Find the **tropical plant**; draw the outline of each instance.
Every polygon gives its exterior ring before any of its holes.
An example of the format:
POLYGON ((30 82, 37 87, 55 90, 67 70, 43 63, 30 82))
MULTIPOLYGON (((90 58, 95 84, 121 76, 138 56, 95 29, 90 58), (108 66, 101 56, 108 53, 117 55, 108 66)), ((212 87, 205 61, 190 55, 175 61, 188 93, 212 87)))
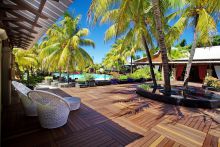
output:
POLYGON ((126 75, 121 75, 117 78, 120 80, 127 80, 128 78, 128 76, 126 75))
POLYGON ((180 17, 178 21, 172 27, 169 32, 169 38, 170 42, 172 42, 179 38, 182 33, 184 32, 185 28, 189 26, 193 26, 194 27, 194 31, 192 47, 191 47, 189 60, 186 69, 184 80, 184 87, 187 88, 188 81, 189 79, 189 75, 191 68, 193 58, 195 53, 195 49, 197 45, 197 44, 210 45, 211 43, 211 39, 213 35, 216 31, 216 19, 218 19, 217 15, 219 15, 220 7, 220 1, 216 0, 183 0, 178 3, 182 3, 185 5, 182 5, 180 13, 180 17))
POLYGON ((212 44, 213 46, 217 46, 220 45, 220 35, 217 35, 213 37, 212 44))
POLYGON ((162 76, 161 72, 157 71, 155 71, 155 76, 157 80, 158 81, 162 81, 162 76))
POLYGON ((114 37, 116 37, 116 38, 121 35, 125 35, 123 45, 127 46, 128 43, 135 42, 136 45, 141 48, 145 49, 149 61, 151 74, 155 87, 158 87, 155 85, 157 85, 153 69, 153 67, 149 50, 150 47, 153 48, 153 41, 152 37, 155 33, 152 28, 154 27, 153 20, 151 19, 152 15, 149 13, 152 7, 151 6, 150 2, 145 0, 129 0, 123 1, 117 0, 113 1, 103 0, 93 0, 89 11, 88 15, 91 19, 93 16, 93 22, 91 23, 96 23, 99 19, 101 23, 104 23, 110 21, 112 24, 106 32, 105 35, 105 40, 108 40, 114 37))
POLYGON ((34 75, 30 75, 28 79, 28 80, 24 78, 21 80, 22 83, 33 89, 37 84, 37 83, 41 83, 44 78, 41 76, 34 75))
POLYGON ((69 72, 75 70, 81 70, 87 67, 88 65, 93 64, 93 61, 89 54, 81 47, 86 46, 90 46, 95 47, 95 45, 93 41, 89 39, 85 39, 84 37, 88 35, 89 31, 88 29, 84 28, 80 29, 78 25, 78 24, 80 20, 80 16, 75 17, 77 18, 72 18, 71 14, 66 13, 63 19, 60 24, 54 24, 47 32, 47 39, 41 44, 42 50, 40 54, 40 56, 43 62, 47 69, 51 71, 58 70, 60 71, 60 76, 62 71, 67 71, 67 79, 69 84, 69 72))
POLYGON ((149 79, 151 77, 150 74, 150 68, 149 67, 146 67, 138 69, 133 73, 128 76, 133 79, 138 79, 142 78, 149 79))
POLYGON ((142 84, 137 87, 139 87, 147 91, 152 87, 148 84, 142 84))
POLYGON ((120 71, 119 67, 120 69, 120 65, 121 66, 126 62, 126 58, 123 54, 122 41, 124 40, 120 39, 116 41, 115 44, 113 44, 111 49, 106 55, 104 59, 102 64, 106 67, 108 68, 117 67, 117 70, 120 71))
MULTIPOLYGON (((27 81, 28 81, 29 81, 29 77, 30 71, 32 68, 37 68, 39 65, 38 59, 37 58, 37 54, 34 53, 32 49, 26 50, 19 48, 13 48, 13 52, 15 59, 15 64, 19 74, 21 80, 23 80, 23 74, 20 72, 22 71, 26 72, 27 76, 27 81)), ((28 82, 27 83, 28 86, 28 82)))
POLYGON ((86 73, 83 74, 85 80, 87 81, 91 81, 95 79, 95 78, 92 74, 86 73))
POLYGON ((176 47, 172 47, 171 50, 168 55, 170 58, 171 59, 175 59, 173 60, 177 59, 184 58, 188 57, 189 53, 188 50, 188 46, 180 47, 182 46, 178 46, 176 47))
POLYGON ((157 38, 161 53, 162 57, 162 64, 164 75, 164 85, 165 95, 171 95, 171 87, 170 82, 169 67, 168 63, 167 50, 165 42, 165 37, 162 22, 162 17, 160 7, 161 9, 160 0, 152 0, 153 10, 154 14, 154 18, 156 26, 157 34, 158 38, 157 38))
MULTIPOLYGON (((124 64, 127 60, 126 60, 129 56, 131 60, 131 65, 133 65, 133 59, 136 52, 140 50, 140 48, 136 45, 138 44, 132 43, 125 45, 127 46, 123 45, 124 40, 125 42, 124 38, 122 39, 118 39, 115 44, 112 45, 112 49, 107 54, 103 62, 104 65, 108 67, 118 66, 117 67, 119 72, 120 63, 124 64)), ((131 73, 133 73, 133 66, 131 66, 131 70, 130 68, 131 73)))

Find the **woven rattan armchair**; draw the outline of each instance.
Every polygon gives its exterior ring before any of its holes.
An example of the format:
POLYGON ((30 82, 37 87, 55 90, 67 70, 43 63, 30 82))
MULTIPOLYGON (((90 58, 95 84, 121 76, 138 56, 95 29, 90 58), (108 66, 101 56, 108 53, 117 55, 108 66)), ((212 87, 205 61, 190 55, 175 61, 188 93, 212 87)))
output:
POLYGON ((37 105, 37 110, 39 118, 40 123, 43 128, 48 128, 50 129, 60 127, 66 124, 68 119, 68 117, 70 110, 70 105, 64 100, 59 96, 50 92, 43 91, 39 90, 34 90, 29 92, 28 91, 28 95, 37 105))
POLYGON ((30 89, 21 83, 20 83, 16 81, 12 81, 12 84, 17 92, 18 92, 18 95, 21 100, 21 102, 24 108, 25 114, 27 116, 37 116, 37 107, 35 103, 29 98, 28 99, 27 93, 32 90, 30 89))

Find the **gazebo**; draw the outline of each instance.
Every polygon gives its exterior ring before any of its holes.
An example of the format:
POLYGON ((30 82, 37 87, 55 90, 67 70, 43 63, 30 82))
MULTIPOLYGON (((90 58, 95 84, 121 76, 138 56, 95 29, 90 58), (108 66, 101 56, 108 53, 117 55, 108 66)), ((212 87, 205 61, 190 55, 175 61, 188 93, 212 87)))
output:
POLYGON ((60 16, 62 16, 68 7, 72 2, 72 0, 33 0, 35 1, 29 0, 1 0, 0 3, 0 58, 1 56, 0 62, 1 84, 0 85, 1 105, 5 106, 11 104, 11 80, 13 80, 13 60, 12 51, 13 47, 21 48, 24 49, 28 49, 32 47, 38 40, 47 30, 51 25, 55 23, 60 16))

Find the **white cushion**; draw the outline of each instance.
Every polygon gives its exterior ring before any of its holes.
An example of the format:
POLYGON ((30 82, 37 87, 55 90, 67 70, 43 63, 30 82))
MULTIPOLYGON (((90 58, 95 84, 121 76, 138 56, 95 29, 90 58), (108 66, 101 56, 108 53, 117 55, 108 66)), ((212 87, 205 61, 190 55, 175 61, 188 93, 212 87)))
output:
POLYGON ((79 109, 81 100, 79 99, 81 98, 73 97, 64 97, 63 100, 64 100, 70 105, 70 109, 73 110, 75 110, 79 109))

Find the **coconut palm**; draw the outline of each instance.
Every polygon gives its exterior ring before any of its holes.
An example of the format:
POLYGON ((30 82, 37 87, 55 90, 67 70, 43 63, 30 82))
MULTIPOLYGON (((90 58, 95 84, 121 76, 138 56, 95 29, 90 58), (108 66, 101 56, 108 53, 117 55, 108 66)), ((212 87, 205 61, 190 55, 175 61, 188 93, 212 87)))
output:
POLYGON ((118 63, 122 62, 124 64, 127 60, 128 57, 132 58, 131 59, 131 72, 133 72, 132 63, 132 59, 134 56, 136 52, 140 50, 140 46, 139 48, 138 45, 133 42, 132 42, 126 46, 122 43, 124 43, 124 39, 122 38, 123 39, 118 39, 115 44, 112 45, 112 49, 107 54, 103 62, 104 65, 110 67, 115 66, 113 65, 117 65, 119 71, 119 66, 120 64, 118 63))
POLYGON ((111 68, 116 66, 118 71, 119 71, 120 65, 120 63, 125 63, 126 61, 126 55, 125 57, 123 53, 123 49, 122 45, 123 41, 124 40, 120 39, 116 41, 115 44, 113 44, 111 49, 106 55, 103 61, 103 66, 104 64, 107 68, 111 68))
POLYGON ((155 20, 156 27, 158 38, 158 42, 160 49, 162 57, 162 64, 164 76, 164 87, 165 93, 166 95, 170 95, 171 93, 170 79, 169 70, 168 60, 166 44, 165 43, 165 37, 162 23, 162 19, 160 7, 160 1, 158 0, 152 0, 154 16, 155 20))
POLYGON ((141 47, 145 49, 147 54, 150 66, 151 75, 153 80, 154 85, 155 89, 157 86, 152 63, 149 49, 154 47, 153 46, 153 41, 152 37, 156 33, 152 29, 154 25, 150 22, 153 22, 151 18, 152 18, 151 11, 151 4, 149 1, 143 0, 127 0, 123 1, 117 0, 113 1, 105 0, 93 0, 88 14, 89 18, 93 18, 91 23, 96 23, 99 19, 101 23, 104 23, 110 21, 112 24, 106 32, 105 35, 105 39, 106 41, 114 37, 116 37, 116 38, 121 35, 124 35, 125 37, 124 41, 123 46, 127 46, 127 43, 129 43, 133 41, 141 47))
POLYGON ((186 69, 184 80, 184 85, 186 89, 189 78, 189 75, 192 63, 192 62, 197 44, 200 44, 207 45, 211 44, 211 39, 213 35, 216 31, 216 21, 217 21, 220 9, 220 1, 218 0, 182 0, 186 5, 183 6, 181 11, 179 20, 178 20, 170 30, 169 32, 170 40, 174 41, 179 38, 182 33, 184 32, 185 28, 189 26, 193 26, 194 30, 192 47, 191 47, 189 60, 186 69))
POLYGON ((189 53, 188 50, 188 46, 180 47, 182 46, 178 46, 176 47, 172 47, 171 50, 168 55, 172 61, 173 60, 183 58, 184 58, 188 57, 189 53))
POLYGON ((15 59, 15 64, 21 80, 23 79, 22 77, 21 70, 25 71, 27 75, 27 80, 29 83, 29 75, 30 69, 35 67, 36 68, 38 67, 39 63, 37 59, 37 54, 34 53, 32 49, 28 50, 25 50, 20 48, 13 48, 13 52, 15 59))
POLYGON ((93 61, 89 54, 81 47, 86 46, 90 46, 95 47, 95 45, 93 41, 89 39, 85 39, 84 37, 88 35, 89 31, 88 29, 84 28, 80 29, 78 26, 79 20, 80 20, 80 16, 75 17, 77 18, 72 18, 69 14, 65 14, 64 19, 62 20, 60 25, 54 24, 47 32, 47 38, 41 45, 43 48, 40 54, 40 56, 43 61, 49 70, 59 70, 61 74, 62 69, 67 71, 67 76, 68 82, 69 84, 69 74, 70 70, 74 70, 78 69, 81 70, 91 64, 93 64, 93 61))
POLYGON ((130 72, 133 73, 133 59, 135 56, 135 54, 136 52, 141 50, 141 48, 136 44, 134 43, 136 42, 130 42, 132 43, 128 44, 128 46, 124 48, 123 54, 126 58, 130 57, 130 61, 131 67, 130 72))

